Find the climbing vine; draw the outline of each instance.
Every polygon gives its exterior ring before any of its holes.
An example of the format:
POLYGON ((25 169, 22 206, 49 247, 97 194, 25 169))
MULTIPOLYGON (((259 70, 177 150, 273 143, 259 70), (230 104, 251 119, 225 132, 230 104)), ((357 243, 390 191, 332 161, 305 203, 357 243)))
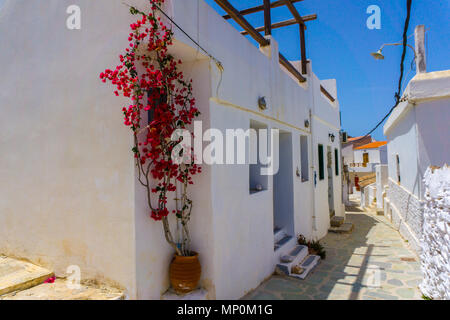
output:
POLYGON ((186 129, 201 112, 196 108, 192 90, 192 80, 185 80, 183 73, 178 70, 183 61, 177 61, 168 51, 173 42, 173 32, 163 22, 157 13, 164 0, 149 0, 151 8, 147 14, 130 5, 130 13, 140 18, 130 26, 129 45, 119 57, 121 63, 113 69, 108 69, 100 74, 100 79, 104 82, 110 81, 116 88, 113 94, 131 99, 131 104, 123 108, 124 124, 131 129, 134 140, 133 152, 138 172, 138 180, 146 189, 150 218, 162 222, 166 239, 178 255, 190 255, 189 247, 190 239, 188 224, 191 215, 193 204, 187 193, 188 186, 193 184, 192 177, 201 172, 201 168, 195 164, 191 150, 183 154, 183 148, 178 152, 176 148, 182 141, 182 137, 174 138, 176 131, 186 129), (179 232, 175 238, 168 223, 170 213, 175 214, 179 232), (176 209, 169 212, 168 199, 170 194, 175 194, 176 209), (182 164, 174 158, 173 153, 184 158, 182 164))

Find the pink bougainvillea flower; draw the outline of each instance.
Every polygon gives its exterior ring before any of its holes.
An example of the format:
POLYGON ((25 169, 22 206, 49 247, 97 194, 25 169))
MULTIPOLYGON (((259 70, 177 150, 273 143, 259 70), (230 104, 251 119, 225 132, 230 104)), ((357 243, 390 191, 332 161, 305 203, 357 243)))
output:
POLYGON ((51 284, 55 282, 56 278, 57 277, 53 276, 44 281, 45 284, 51 284))

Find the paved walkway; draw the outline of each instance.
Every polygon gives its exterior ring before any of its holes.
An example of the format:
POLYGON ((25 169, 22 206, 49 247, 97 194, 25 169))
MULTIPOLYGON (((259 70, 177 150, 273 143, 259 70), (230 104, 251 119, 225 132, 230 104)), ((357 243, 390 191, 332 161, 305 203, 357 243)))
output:
POLYGON ((336 234, 330 233, 320 242, 325 246, 327 257, 305 281, 286 277, 274 276, 242 299, 265 299, 272 300, 283 299, 310 300, 314 299, 323 300, 386 300, 409 299, 421 299, 421 294, 418 288, 421 278, 420 265, 417 258, 399 234, 383 216, 378 216, 374 213, 363 212, 357 207, 347 208, 347 221, 354 223, 355 228, 352 234, 336 234))

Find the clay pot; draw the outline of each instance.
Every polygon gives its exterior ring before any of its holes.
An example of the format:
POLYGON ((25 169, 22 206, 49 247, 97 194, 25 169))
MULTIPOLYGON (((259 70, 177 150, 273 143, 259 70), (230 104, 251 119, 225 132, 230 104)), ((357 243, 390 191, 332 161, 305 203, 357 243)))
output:
POLYGON ((169 272, 170 280, 172 286, 175 291, 179 294, 185 294, 190 292, 196 289, 198 285, 200 279, 201 273, 201 266, 198 257, 198 253, 192 252, 193 256, 181 256, 175 255, 170 266, 169 272))

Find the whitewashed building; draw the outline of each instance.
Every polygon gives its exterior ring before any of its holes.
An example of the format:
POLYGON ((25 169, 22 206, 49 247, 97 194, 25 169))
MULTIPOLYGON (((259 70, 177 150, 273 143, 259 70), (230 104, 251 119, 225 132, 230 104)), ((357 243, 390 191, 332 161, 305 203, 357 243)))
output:
MULTIPOLYGON (((43 1, 5 0, 0 10, 0 25, 2 76, 0 80, 0 144, 2 151, 0 162, 0 253, 25 258, 63 274, 69 265, 80 265, 83 278, 94 278, 115 283, 125 289, 131 299, 159 299, 169 287, 168 268, 174 252, 165 241, 162 226, 149 218, 145 192, 136 179, 136 170, 131 152, 132 136, 123 125, 121 108, 128 101, 114 96, 110 87, 100 82, 97 75, 104 69, 114 65, 127 44, 129 25, 134 19, 121 0, 73 0, 43 1), (66 29, 66 9, 71 4, 81 8, 81 30, 66 29)), ((317 239, 324 237, 330 225, 330 214, 344 215, 341 192, 339 103, 335 81, 322 81, 314 74, 311 60, 307 66, 306 82, 301 83, 280 65, 277 42, 272 38, 269 46, 259 49, 203 1, 167 0, 163 10, 223 65, 223 71, 175 26, 176 41, 171 53, 182 60, 186 77, 193 79, 195 95, 204 129, 215 128, 223 132, 229 129, 280 129, 280 170, 276 176, 255 176, 250 165, 204 165, 202 174, 196 177, 191 196, 194 202, 191 229, 193 249, 199 253, 202 267, 201 284, 210 299, 233 299, 241 297, 271 275, 283 250, 293 245, 298 234, 317 239), (281 228, 290 238, 279 250, 274 251, 274 228, 281 228), (258 106, 259 97, 266 97, 267 109, 261 110, 258 106), (252 192, 254 184, 262 184, 261 192, 252 192)), ((142 9, 148 8, 148 0, 130 0, 126 2, 142 9)))
POLYGON ((420 41, 421 37, 416 35, 416 49, 418 56, 417 68, 418 73, 409 83, 405 91, 401 102, 394 110, 384 126, 384 132, 388 140, 388 186, 386 198, 385 213, 399 229, 400 233, 407 239, 415 251, 420 253, 420 244, 423 226, 423 204, 425 194, 424 175, 428 167, 433 166, 442 167, 450 162, 450 70, 434 72, 426 72, 424 56, 419 54, 425 46, 420 41))
MULTIPOLYGON (((360 195, 361 189, 360 183, 361 179, 372 177, 375 173, 378 166, 387 164, 387 141, 376 141, 370 136, 363 136, 348 139, 347 143, 344 143, 342 153, 343 155, 344 169, 347 176, 344 194, 355 194, 360 195)), ((348 199, 347 195, 344 199, 348 199)))

